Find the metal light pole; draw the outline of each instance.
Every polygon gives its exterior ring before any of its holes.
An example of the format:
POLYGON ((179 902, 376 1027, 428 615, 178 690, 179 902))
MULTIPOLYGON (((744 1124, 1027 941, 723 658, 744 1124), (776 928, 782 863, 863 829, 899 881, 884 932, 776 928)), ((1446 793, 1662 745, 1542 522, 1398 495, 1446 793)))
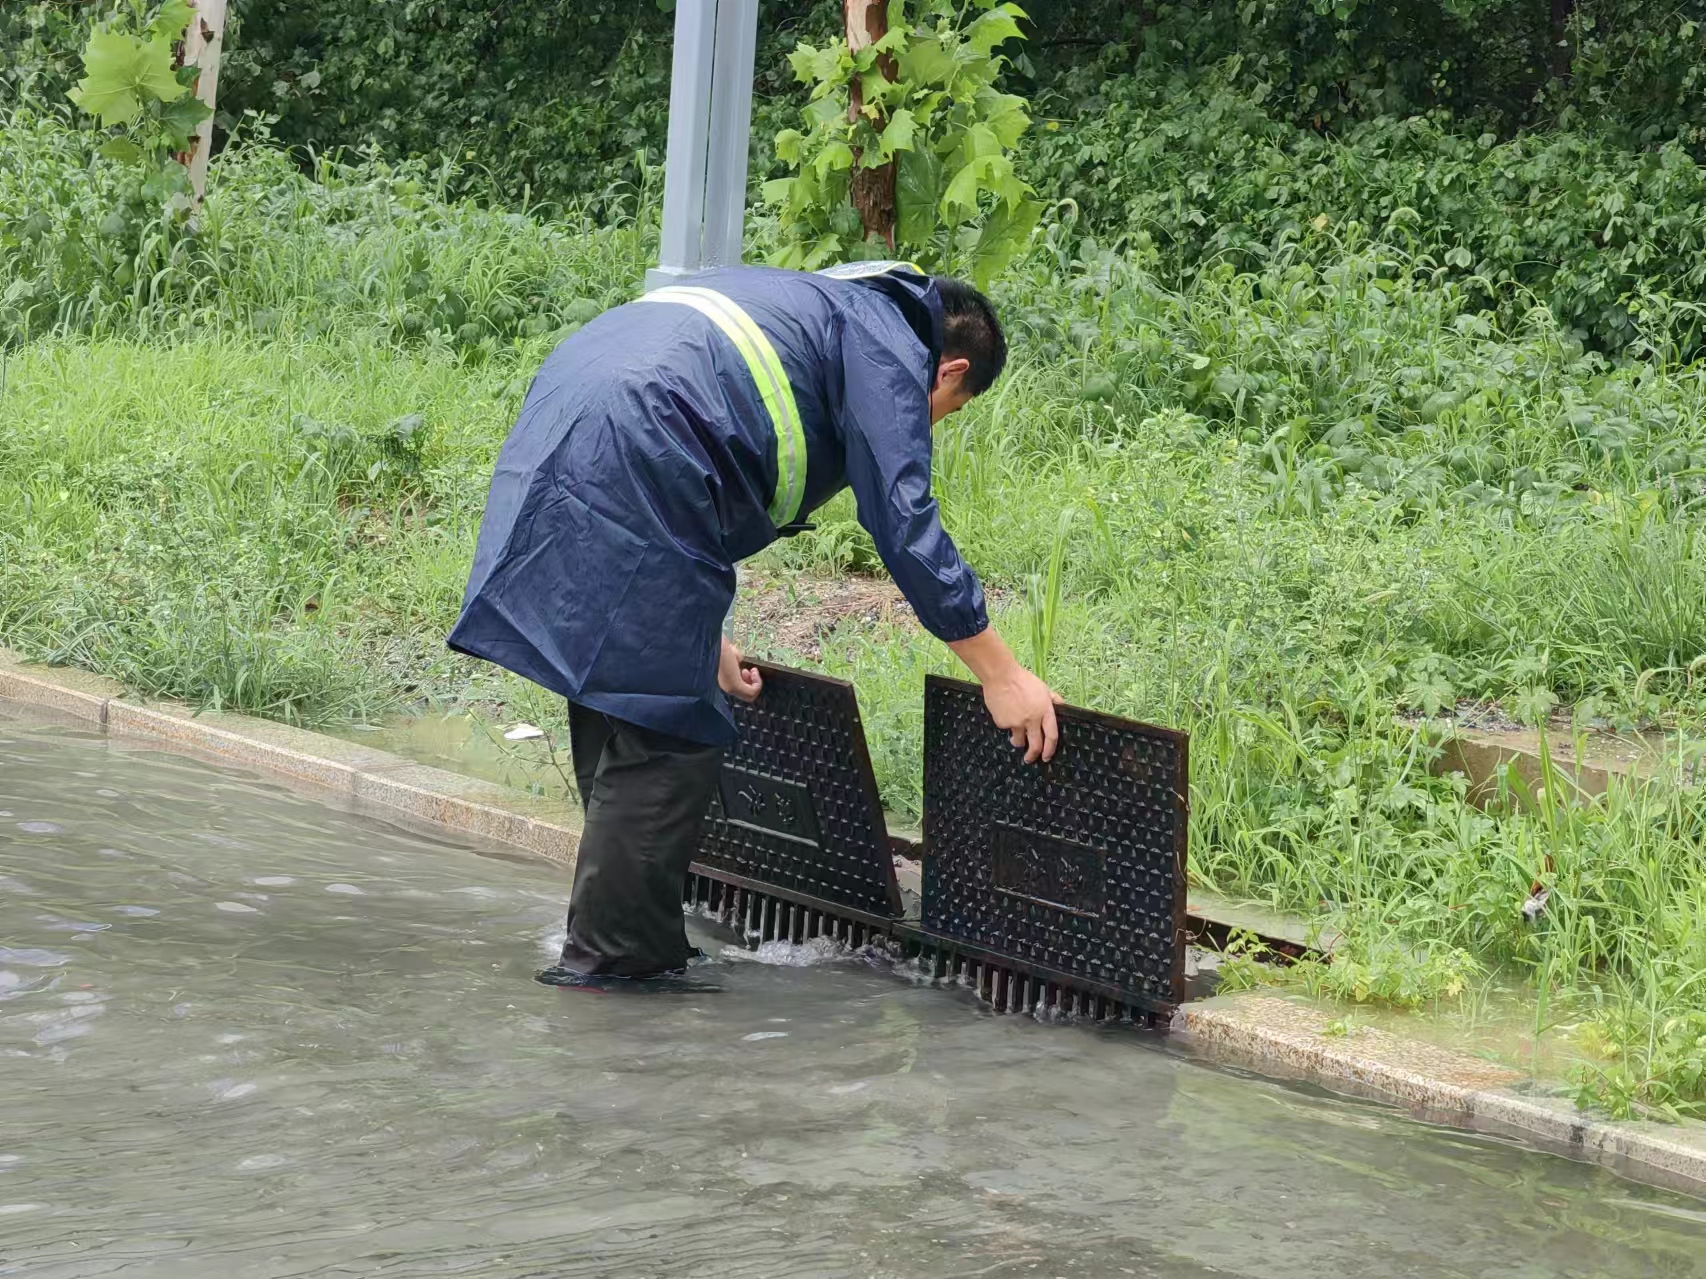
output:
POLYGON ((676 11, 662 228, 659 266, 647 273, 647 290, 664 286, 685 275, 716 266, 740 263, 742 254, 758 0, 678 0, 676 11))

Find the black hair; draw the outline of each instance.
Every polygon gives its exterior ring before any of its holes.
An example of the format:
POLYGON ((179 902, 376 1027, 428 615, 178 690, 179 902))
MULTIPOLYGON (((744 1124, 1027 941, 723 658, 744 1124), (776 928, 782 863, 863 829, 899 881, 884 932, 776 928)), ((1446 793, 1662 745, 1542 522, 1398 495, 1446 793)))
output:
POLYGON ((987 297, 971 285, 956 279, 938 276, 933 279, 942 304, 944 320, 943 358, 966 358, 970 365, 962 383, 972 395, 980 395, 991 386, 1003 369, 1007 355, 1006 341, 993 307, 987 297))

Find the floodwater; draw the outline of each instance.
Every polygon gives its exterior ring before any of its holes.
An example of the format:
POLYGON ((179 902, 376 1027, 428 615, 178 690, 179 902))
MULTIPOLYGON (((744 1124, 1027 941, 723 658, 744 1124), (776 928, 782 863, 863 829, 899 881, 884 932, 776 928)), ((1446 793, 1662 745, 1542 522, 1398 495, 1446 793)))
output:
POLYGON ((912 986, 855 958, 794 968, 725 957, 699 972, 721 979, 721 993, 601 995, 538 987, 529 977, 548 959, 567 885, 563 871, 414 836, 228 771, 0 714, 0 1274, 58 1277, 504 1276, 1031 1276, 1492 1277, 1706 1275, 1706 1206, 1504 1142, 1418 1125, 1389 1110, 1216 1071, 1137 1036, 986 1016, 967 996, 912 986))

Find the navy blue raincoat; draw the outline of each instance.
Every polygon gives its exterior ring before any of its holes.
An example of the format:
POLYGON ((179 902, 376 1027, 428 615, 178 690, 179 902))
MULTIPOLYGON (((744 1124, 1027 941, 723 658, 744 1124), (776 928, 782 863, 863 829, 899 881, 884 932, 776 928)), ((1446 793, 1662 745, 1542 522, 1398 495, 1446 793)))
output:
POLYGON ((733 720, 716 680, 721 628, 736 589, 733 564, 765 547, 847 484, 886 567, 927 629, 945 641, 969 638, 988 626, 982 589, 943 528, 931 492, 930 390, 942 345, 941 303, 928 277, 889 263, 836 275, 744 267, 712 271, 604 314, 560 343, 538 373, 497 464, 461 614, 448 640, 452 648, 501 665, 581 705, 666 733, 717 746, 734 740, 733 720))

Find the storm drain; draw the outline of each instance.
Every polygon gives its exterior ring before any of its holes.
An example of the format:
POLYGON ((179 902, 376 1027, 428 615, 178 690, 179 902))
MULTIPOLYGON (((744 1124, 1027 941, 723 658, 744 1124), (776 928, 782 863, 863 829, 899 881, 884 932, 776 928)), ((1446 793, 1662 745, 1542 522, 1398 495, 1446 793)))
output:
POLYGON ((1188 745, 1183 733, 1061 706, 1059 747, 1052 761, 1028 766, 987 714, 977 686, 931 676, 925 690, 923 943, 952 963, 996 964, 1007 970, 1008 994, 993 998, 1034 1005, 1057 989, 1163 1015, 1184 999, 1188 745))
POLYGON ((853 689, 843 681, 762 665, 766 689, 758 703, 734 708, 741 740, 728 754, 686 887, 684 905, 731 928, 750 946, 827 937, 855 949, 874 946, 907 961, 926 979, 971 990, 998 1012, 1154 1024, 1183 999, 1187 742, 1182 733, 1061 707, 1061 745, 1053 762, 1029 767, 987 716, 977 686, 931 677, 926 686, 924 872, 922 914, 906 918, 853 689))
POLYGON ((692 871, 700 877, 759 892, 808 908, 886 920, 902 915, 902 902, 854 689, 843 681, 761 664, 764 692, 756 704, 733 703, 740 739, 726 757, 692 871))

